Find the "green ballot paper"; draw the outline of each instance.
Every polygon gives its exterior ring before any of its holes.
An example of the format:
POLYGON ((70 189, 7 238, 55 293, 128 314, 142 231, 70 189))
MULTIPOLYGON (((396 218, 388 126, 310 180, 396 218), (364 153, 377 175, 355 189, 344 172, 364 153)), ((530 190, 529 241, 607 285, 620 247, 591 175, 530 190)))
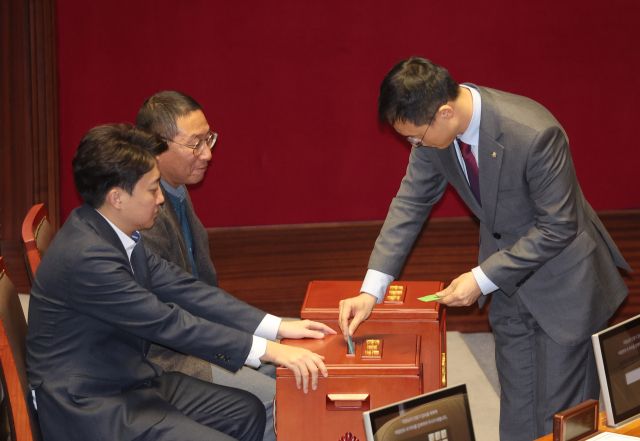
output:
POLYGON ((347 338, 348 348, 349 354, 354 354, 355 352, 355 348, 352 340, 350 336, 347 333, 347 338))
POLYGON ((445 297, 440 297, 436 294, 431 294, 433 295, 430 295, 418 298, 418 300, 420 300, 426 302, 433 301, 444 298, 445 297))

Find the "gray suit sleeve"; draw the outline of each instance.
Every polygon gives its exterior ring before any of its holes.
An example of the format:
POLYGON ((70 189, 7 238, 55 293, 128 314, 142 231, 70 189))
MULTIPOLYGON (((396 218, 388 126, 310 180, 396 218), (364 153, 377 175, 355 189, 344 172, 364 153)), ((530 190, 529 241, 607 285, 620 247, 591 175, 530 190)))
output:
POLYGON ((195 316, 201 317, 207 320, 252 334, 264 318, 266 313, 238 299, 220 288, 211 286, 204 282, 197 280, 193 276, 172 263, 165 261, 147 249, 147 255, 152 283, 152 291, 160 300, 166 303, 174 303, 195 316))
POLYGON ((147 291, 134 280, 128 269, 126 257, 109 245, 94 245, 84 250, 74 264, 72 280, 68 299, 76 311, 128 332, 141 338, 161 344, 203 359, 234 372, 241 368, 250 350, 253 339, 249 328, 257 326, 254 319, 243 324, 243 319, 254 314, 250 306, 240 306, 240 302, 223 291, 196 280, 174 265, 168 263, 149 252, 149 276, 152 281, 154 293, 147 291), (215 354, 224 354, 225 358, 219 358, 215 354))
POLYGON ((509 296, 518 289, 517 283, 534 272, 568 246, 576 237, 578 229, 578 202, 580 198, 580 191, 570 154, 568 142, 565 134, 558 126, 552 126, 540 132, 531 146, 526 164, 526 178, 529 188, 529 195, 535 207, 535 221, 532 227, 510 247, 506 247, 493 254, 480 265, 482 271, 509 296))
POLYGON ((447 186, 447 182, 444 177, 436 168, 421 148, 413 148, 406 174, 402 181, 399 191, 392 202, 381 232, 377 240, 369 262, 368 268, 377 270, 397 278, 406 259, 433 206, 442 196, 447 186))

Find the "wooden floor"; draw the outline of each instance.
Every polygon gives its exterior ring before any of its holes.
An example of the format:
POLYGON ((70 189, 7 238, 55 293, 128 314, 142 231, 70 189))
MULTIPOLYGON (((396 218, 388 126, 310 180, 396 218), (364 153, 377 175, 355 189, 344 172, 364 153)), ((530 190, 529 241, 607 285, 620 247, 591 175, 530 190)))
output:
MULTIPOLYGON (((297 317, 309 280, 363 280, 369 256, 383 222, 363 222, 358 223, 324 224, 293 226, 210 229, 209 233, 212 259, 218 272, 221 287, 248 302, 275 315, 297 317)), ((401 275, 400 280, 436 280, 450 283, 455 277, 477 265, 478 245, 478 221, 469 217, 430 220, 415 244, 401 275)), ((613 318, 616 322, 640 314, 640 277, 637 273, 640 268, 640 210, 598 213, 635 273, 621 272, 631 294, 613 318)), ((475 306, 464 308, 447 308, 448 329, 464 332, 485 332, 490 330, 487 317, 488 308, 479 309, 475 306)))
MULTIPOLYGON (((265 227, 209 229, 209 236, 212 259, 218 272, 221 287, 253 305, 278 316, 298 317, 308 283, 312 280, 362 280, 365 274, 369 256, 383 222, 366 222, 265 227)), ((455 277, 477 265, 478 243, 478 221, 469 217, 431 219, 419 237, 403 269, 400 280, 436 280, 450 283, 455 277)), ((631 293, 613 318, 615 323, 640 313, 640 209, 611 212, 599 212, 600 217, 635 273, 620 271, 631 293)), ((465 308, 448 308, 447 315, 448 329, 464 332, 489 332, 486 306, 481 310, 474 306, 465 308)), ((30 288, 22 254, 22 243, 2 242, 0 252, 5 258, 11 278, 19 292, 28 293, 30 288)))

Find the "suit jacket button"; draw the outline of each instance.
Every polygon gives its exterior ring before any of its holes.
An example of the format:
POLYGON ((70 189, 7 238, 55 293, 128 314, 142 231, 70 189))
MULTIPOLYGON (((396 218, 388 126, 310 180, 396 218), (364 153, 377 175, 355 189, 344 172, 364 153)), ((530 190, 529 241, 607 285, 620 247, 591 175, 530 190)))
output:
POLYGON ((493 236, 494 238, 499 239, 501 238, 501 234, 497 233, 494 233, 493 236))

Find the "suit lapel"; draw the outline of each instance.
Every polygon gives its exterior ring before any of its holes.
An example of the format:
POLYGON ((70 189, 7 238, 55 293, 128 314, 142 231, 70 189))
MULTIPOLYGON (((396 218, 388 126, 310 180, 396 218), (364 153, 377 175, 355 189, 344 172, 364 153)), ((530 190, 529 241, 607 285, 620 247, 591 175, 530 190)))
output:
POLYGON ((492 230, 495 218, 499 180, 504 152, 504 148, 498 141, 502 134, 502 130, 498 111, 491 97, 487 94, 482 92, 482 89, 476 88, 480 91, 481 97, 481 115, 479 139, 478 153, 480 190, 485 223, 490 230, 492 230))
MULTIPOLYGON (((482 209, 472 192, 461 166, 457 155, 455 145, 452 143, 447 149, 435 149, 438 157, 447 173, 447 180, 457 191, 460 196, 466 204, 479 219, 483 222, 485 217, 482 209)), ((482 181, 482 172, 480 172, 480 178, 482 181)), ((480 182, 481 186, 482 191, 482 182, 480 182)))
MULTIPOLYGON (((134 278, 138 284, 149 291, 151 291, 151 281, 149 275, 149 271, 148 262, 146 256, 146 252, 142 237, 141 238, 133 250, 131 257, 131 263, 134 273, 134 278)), ((141 350, 144 357, 148 353, 151 343, 151 342, 145 339, 141 339, 141 350)))
MULTIPOLYGON (((182 227, 174 206, 166 189, 161 184, 161 190, 165 200, 166 209, 167 210, 173 229, 168 233, 175 237, 178 242, 180 249, 180 255, 183 256, 188 256, 188 253, 185 239, 182 231, 182 227)), ((190 268, 192 273, 190 258, 186 257, 184 260, 184 264, 188 270, 190 268)), ((187 197, 189 197, 187 192, 187 197)))
POLYGON ((145 249, 142 238, 141 238, 138 244, 134 248, 131 257, 131 265, 133 268, 134 274, 134 278, 138 284, 148 290, 152 287, 149 278, 149 273, 148 262, 147 262, 145 249))

